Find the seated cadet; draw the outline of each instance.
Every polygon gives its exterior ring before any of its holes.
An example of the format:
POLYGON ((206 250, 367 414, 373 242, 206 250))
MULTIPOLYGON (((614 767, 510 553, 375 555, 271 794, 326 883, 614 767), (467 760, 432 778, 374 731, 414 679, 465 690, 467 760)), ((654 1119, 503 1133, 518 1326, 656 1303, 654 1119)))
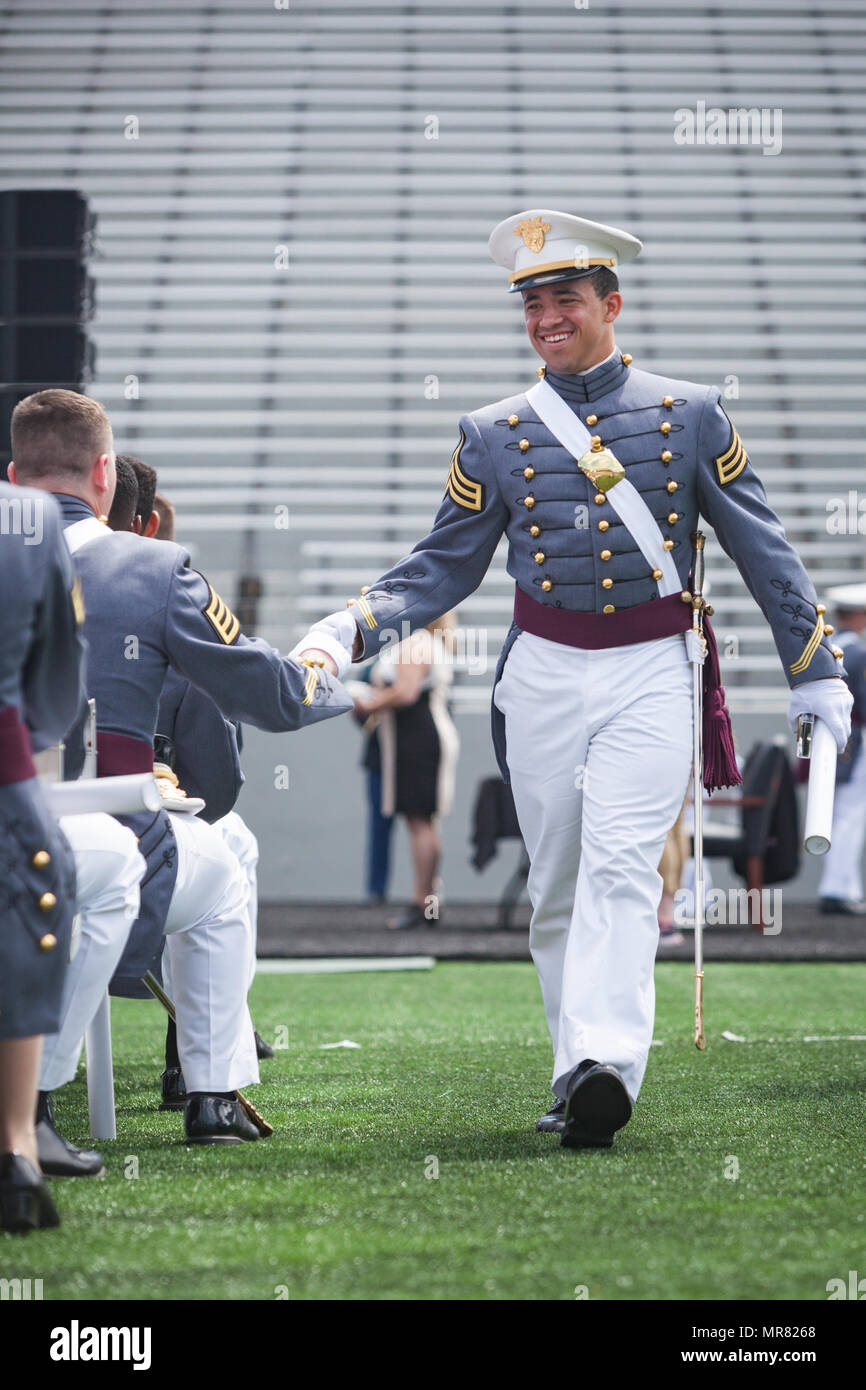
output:
MULTIPOLYGON (((259 851, 256 837, 233 807, 244 781, 240 760, 242 745, 242 726, 229 720, 224 721, 224 729, 220 730, 212 716, 220 714, 209 697, 170 670, 163 688, 158 721, 158 736, 170 739, 173 747, 172 767, 178 775, 179 783, 188 794, 204 798, 206 805, 201 815, 219 829, 228 846, 236 855, 248 883, 248 911, 250 927, 250 986, 255 974, 257 932, 257 869, 259 851), (195 736, 199 720, 208 721, 205 738, 195 736), (201 757, 202 749, 207 749, 207 757, 201 757)), ((144 525, 147 533, 174 542, 176 515, 174 505, 163 495, 155 491, 152 517, 144 525), (157 518, 156 528, 152 531, 153 517, 157 518)), ((260 1059, 274 1057, 274 1049, 255 1031, 256 1051, 260 1059)))
POLYGON ((157 491, 154 497, 153 515, 158 518, 158 524, 154 535, 162 539, 175 541, 175 511, 173 506, 164 495, 157 491))
POLYGON ((159 515, 154 512, 154 504, 157 482, 156 470, 133 455, 118 455, 132 470, 136 479, 138 491, 137 519, 132 528, 138 534, 151 538, 157 535, 160 523, 159 515))
POLYGON ((83 650, 79 632, 84 612, 63 541, 59 511, 51 499, 28 489, 17 492, 0 483, 3 524, 0 534, 0 575, 4 594, 15 598, 0 605, 0 989, 0 1228, 15 1233, 59 1224, 59 1218, 40 1171, 34 1123, 42 1037, 56 1030, 70 947, 75 873, 70 850, 47 806, 33 763, 33 753, 60 740, 77 717, 84 695, 82 682, 83 650))
MULTIPOLYGON (((322 670, 282 657, 264 641, 243 637, 237 620, 203 577, 190 568, 188 554, 181 547, 110 529, 102 522, 115 490, 115 457, 110 423, 100 403, 73 392, 49 389, 20 401, 13 415, 11 481, 31 483, 58 496, 66 525, 66 538, 80 575, 87 612, 88 694, 96 699, 98 767, 102 775, 152 770, 159 697, 169 666, 211 695, 226 717, 273 731, 289 731, 349 710, 352 702, 339 683, 322 670)), ((177 1012, 178 1048, 188 1091, 184 1122, 189 1143, 230 1143, 259 1137, 237 1100, 236 1089, 259 1080, 253 1033, 246 1004, 248 940, 247 895, 237 864, 218 832, 195 816, 163 812, 122 818, 137 831, 148 868, 141 891, 142 907, 112 988, 130 990, 159 957, 163 934, 177 1012)))
MULTIPOLYGON (((252 832, 232 809, 243 781, 239 754, 240 726, 225 720, 211 698, 169 669, 160 701, 155 756, 167 775, 159 780, 168 790, 206 801, 200 818, 218 827, 229 850, 237 856, 247 891, 247 916, 249 928, 249 980, 251 985, 255 970, 255 932, 257 916, 257 880, 258 844, 252 832)), ((117 487, 108 522, 112 530, 135 530, 139 535, 152 533, 152 513, 147 511, 156 481, 156 472, 140 461, 119 454, 116 461, 117 487), (139 490, 138 475, 145 479, 146 492, 139 490)), ((164 1071, 161 1078, 162 1110, 184 1109, 186 1092, 177 1050, 175 1021, 168 1020, 164 1071)), ((254 1028, 257 1057, 261 1059, 275 1055, 254 1028)), ((159 538, 174 541, 174 508, 170 510, 167 533, 157 526, 159 538)))

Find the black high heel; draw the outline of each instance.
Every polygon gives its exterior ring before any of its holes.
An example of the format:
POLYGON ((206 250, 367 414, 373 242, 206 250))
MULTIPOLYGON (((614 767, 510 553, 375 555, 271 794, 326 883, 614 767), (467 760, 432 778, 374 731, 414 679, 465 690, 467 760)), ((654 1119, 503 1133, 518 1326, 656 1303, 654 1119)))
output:
POLYGON ((60 1224, 60 1218, 44 1180, 27 1158, 17 1152, 8 1152, 0 1155, 0 1228, 14 1233, 24 1233, 38 1228, 55 1227, 60 1224))

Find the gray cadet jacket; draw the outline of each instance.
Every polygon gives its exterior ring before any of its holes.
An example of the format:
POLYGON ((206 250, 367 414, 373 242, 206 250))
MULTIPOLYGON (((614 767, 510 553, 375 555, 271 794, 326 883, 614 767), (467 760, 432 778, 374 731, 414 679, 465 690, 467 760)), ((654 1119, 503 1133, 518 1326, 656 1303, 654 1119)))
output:
MULTIPOLYGON (((573 458, 534 413, 523 392, 461 417, 444 498, 428 536, 354 602, 365 656, 372 656, 382 644, 430 622, 459 604, 480 585, 503 532, 509 541, 507 569, 522 592, 543 606, 600 615, 654 602, 660 593, 647 561, 604 493, 598 492, 573 458)), ((618 354, 584 375, 568 376, 546 371, 546 380, 577 414, 597 443, 613 452, 656 520, 685 590, 691 563, 691 536, 703 515, 734 562, 770 625, 789 686, 819 677, 842 674, 840 660, 827 640, 813 587, 775 512, 715 389, 638 370, 618 354)), ((507 778, 503 716, 493 707, 494 740, 501 770, 507 778)), ((520 628, 513 624, 499 659, 496 681, 520 628)))
MULTIPOLYGON (((87 677, 88 695, 96 700, 98 765, 101 775, 153 769, 153 750, 161 693, 169 667, 210 696, 224 717, 271 731, 294 730, 352 709, 352 701, 341 684, 324 670, 307 668, 279 653, 262 640, 245 637, 235 616, 204 577, 190 567, 188 551, 174 543, 149 539, 126 532, 112 532, 105 527, 75 551, 74 561, 82 582, 89 650, 87 677)), ((148 867, 142 883, 142 909, 111 987, 114 993, 146 998, 140 979, 146 969, 155 967, 162 949, 162 930, 176 875, 176 846, 168 814, 164 812, 121 818, 137 833, 148 867)), ((63 494, 58 496, 67 529, 80 521, 96 522, 91 509, 83 500, 63 494)))

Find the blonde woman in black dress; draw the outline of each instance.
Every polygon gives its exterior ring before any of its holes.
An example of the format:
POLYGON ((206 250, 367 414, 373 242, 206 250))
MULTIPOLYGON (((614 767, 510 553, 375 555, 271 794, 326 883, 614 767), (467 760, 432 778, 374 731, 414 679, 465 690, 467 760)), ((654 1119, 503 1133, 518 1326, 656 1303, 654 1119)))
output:
POLYGON ((450 811, 453 800, 454 775, 459 745, 457 732, 447 708, 451 683, 455 620, 450 613, 380 655, 368 689, 357 696, 355 708, 360 718, 376 717, 365 760, 368 770, 381 772, 382 815, 404 815, 409 832, 414 875, 412 902, 396 917, 388 920, 388 927, 407 929, 435 923, 439 918, 438 872, 441 859, 440 818, 450 811))

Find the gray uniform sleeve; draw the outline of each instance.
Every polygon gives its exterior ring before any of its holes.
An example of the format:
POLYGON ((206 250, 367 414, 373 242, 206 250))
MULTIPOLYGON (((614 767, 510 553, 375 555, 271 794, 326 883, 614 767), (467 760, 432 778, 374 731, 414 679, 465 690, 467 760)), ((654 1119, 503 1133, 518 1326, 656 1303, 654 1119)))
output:
POLYGON ((762 483, 752 467, 738 433, 727 416, 716 393, 711 393, 704 407, 699 429, 697 494, 700 511, 713 528, 725 552, 733 560, 769 624, 789 684, 792 688, 811 679, 845 674, 824 632, 824 616, 818 613, 816 592, 797 554, 785 536, 783 525, 768 503, 762 483))
POLYGON ((479 586, 489 566, 508 519, 508 511, 497 482, 494 467, 479 429, 470 415, 460 419, 460 438, 452 456, 445 496, 429 533, 412 551, 366 591, 354 609, 362 639, 364 657, 372 656, 384 643, 398 641, 454 608, 479 586))
POLYGON ((289 658, 285 658, 261 639, 246 638, 241 632, 238 620, 203 576, 189 567, 181 550, 172 575, 165 615, 164 647, 174 670, 209 695, 225 717, 273 732, 293 730, 348 711, 354 704, 341 683, 321 668, 308 668, 289 658))
POLYGON ((161 700, 157 724, 157 734, 170 740, 174 754, 174 768, 181 787, 188 795, 202 797, 207 803, 201 818, 211 823, 225 815, 233 808, 244 780, 240 764, 236 725, 223 716, 211 698, 201 690, 169 671, 161 700))
POLYGON ((41 550, 46 560, 45 582, 37 612, 30 650, 22 675, 24 704, 23 717, 30 730, 32 747, 38 752, 62 740, 81 715, 86 698, 85 681, 85 644, 82 636, 84 613, 80 582, 75 576, 54 502, 44 505, 41 550))

